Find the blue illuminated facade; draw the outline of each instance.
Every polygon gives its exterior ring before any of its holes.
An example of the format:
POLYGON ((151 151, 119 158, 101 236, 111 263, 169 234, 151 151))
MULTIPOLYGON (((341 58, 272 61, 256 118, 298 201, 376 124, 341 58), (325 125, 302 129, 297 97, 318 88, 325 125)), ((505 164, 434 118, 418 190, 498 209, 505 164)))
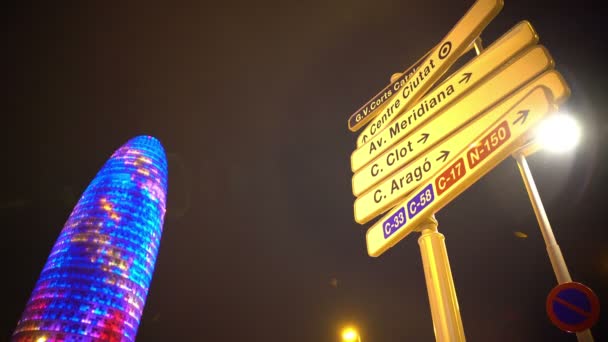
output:
POLYGON ((86 189, 67 221, 49 256, 13 335, 12 340, 21 342, 68 341, 134 341, 140 321, 152 276, 162 234, 167 188, 167 163, 164 149, 157 139, 147 136, 139 136, 130 140, 113 154, 86 189))

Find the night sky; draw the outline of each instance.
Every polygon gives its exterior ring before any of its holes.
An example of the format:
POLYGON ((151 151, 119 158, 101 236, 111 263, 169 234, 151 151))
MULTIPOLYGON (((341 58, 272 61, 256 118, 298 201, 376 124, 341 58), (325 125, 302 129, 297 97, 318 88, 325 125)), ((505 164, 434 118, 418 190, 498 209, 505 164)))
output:
MULTIPOLYGON (((365 229, 354 221, 350 161, 357 135, 347 130, 347 118, 387 84, 391 74, 405 69, 440 41, 465 13, 474 1, 389 1, 338 0, 330 2, 292 1, 188 2, 21 2, 2 10, 3 101, 0 141, 3 147, 0 208, 3 231, 0 240, 3 290, 2 301, 2 339, 10 337, 54 242, 82 192, 111 154, 129 139, 140 134, 154 135, 165 145, 169 164, 168 208, 156 268, 138 334, 138 341, 338 341, 340 328, 349 322, 360 327, 363 342, 434 341, 434 334, 416 232, 376 259, 366 255, 365 229)), ((585 134, 577 150, 560 156, 540 151, 528 160, 573 279, 592 287, 608 311, 608 234, 605 223, 608 162, 607 71, 604 11, 587 2, 505 0, 504 8, 481 35, 486 46, 524 18, 531 22, 573 91, 565 107, 580 119, 585 134)), ((556 283, 538 226, 514 159, 508 158, 436 215, 446 239, 466 336, 469 341, 576 341, 576 337, 554 328, 545 312, 545 298, 556 283)), ((608 317, 604 312, 592 331, 597 341, 608 341, 608 317)), ((474 56, 469 52, 456 64, 460 65, 474 56)))

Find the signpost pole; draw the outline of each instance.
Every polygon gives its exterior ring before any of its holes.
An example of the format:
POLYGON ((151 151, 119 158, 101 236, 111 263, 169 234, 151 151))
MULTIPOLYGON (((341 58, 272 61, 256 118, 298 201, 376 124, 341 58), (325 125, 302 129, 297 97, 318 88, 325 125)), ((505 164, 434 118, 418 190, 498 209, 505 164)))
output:
POLYGON ((477 37, 474 42, 473 44, 477 55, 479 55, 481 54, 483 50, 483 46, 481 37, 477 37))
MULTIPOLYGON (((466 341, 452 274, 447 253, 444 235, 438 232, 438 222, 433 214, 423 223, 417 228, 421 233, 418 243, 420 248, 430 306, 436 341, 443 342, 462 342, 466 341)), ((477 55, 481 54, 483 50, 481 38, 477 37, 473 44, 477 55)))
POLYGON ((461 342, 466 341, 455 289, 446 248, 444 235, 437 231, 438 223, 433 215, 418 227, 422 234, 418 240, 422 258, 434 329, 436 341, 445 342, 461 342))
MULTIPOLYGON (((540 197, 526 159, 523 152, 521 150, 513 154, 519 168, 534 211, 545 243, 550 261, 556 277, 559 284, 573 281, 572 280, 560 248, 556 241, 550 224, 540 197)), ((593 337, 589 329, 577 333, 577 338, 579 342, 590 342, 594 341, 593 337)))

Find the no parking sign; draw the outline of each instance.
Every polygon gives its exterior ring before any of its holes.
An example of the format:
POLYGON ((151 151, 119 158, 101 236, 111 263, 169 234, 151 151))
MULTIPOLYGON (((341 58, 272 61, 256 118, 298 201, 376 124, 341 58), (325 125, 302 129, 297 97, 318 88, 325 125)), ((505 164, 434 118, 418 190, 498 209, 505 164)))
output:
POLYGON ((590 328, 596 323, 599 317, 599 300, 592 290, 580 283, 574 282, 560 284, 551 290, 547 298, 546 305, 547 313, 552 323, 562 330, 569 332, 579 332, 590 328))

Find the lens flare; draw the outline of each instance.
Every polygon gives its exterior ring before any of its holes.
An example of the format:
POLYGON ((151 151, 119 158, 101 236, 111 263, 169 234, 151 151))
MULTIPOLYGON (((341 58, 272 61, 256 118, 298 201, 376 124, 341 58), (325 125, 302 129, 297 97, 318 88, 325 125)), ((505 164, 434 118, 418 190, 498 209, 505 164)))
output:
POLYGON ((560 113, 550 116, 541 122, 536 130, 535 135, 538 142, 544 149, 552 152, 563 153, 572 150, 579 143, 581 136, 581 131, 580 127, 574 118, 568 115, 560 113))

